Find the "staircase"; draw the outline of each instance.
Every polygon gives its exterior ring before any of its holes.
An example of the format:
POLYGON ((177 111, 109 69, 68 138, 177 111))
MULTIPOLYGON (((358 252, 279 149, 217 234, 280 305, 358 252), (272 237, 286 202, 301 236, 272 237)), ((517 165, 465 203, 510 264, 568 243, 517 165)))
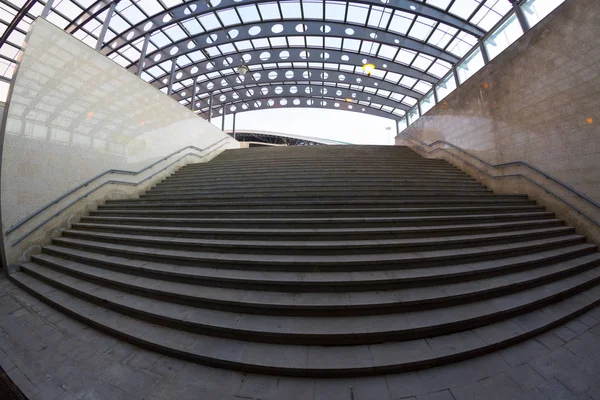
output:
POLYGON ((594 245, 523 195, 496 195, 443 160, 425 159, 404 147, 346 146, 230 149, 209 163, 187 165, 136 200, 109 201, 67 230, 11 276, 13 281, 31 293, 76 318, 127 341, 166 354, 212 366, 257 373, 309 377, 349 377, 399 372, 454 362, 505 347, 563 323, 600 303, 600 255, 594 245))

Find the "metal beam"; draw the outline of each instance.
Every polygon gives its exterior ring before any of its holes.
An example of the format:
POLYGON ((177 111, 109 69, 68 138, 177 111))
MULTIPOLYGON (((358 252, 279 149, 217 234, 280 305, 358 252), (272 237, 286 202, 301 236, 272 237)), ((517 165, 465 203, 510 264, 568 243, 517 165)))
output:
MULTIPOLYGON (((41 14, 39 15, 43 18, 46 19, 51 11, 54 1, 55 0, 47 0, 45 4, 41 14)), ((7 31, 9 30, 8 28, 7 31)))
POLYGON ((64 30, 71 34, 75 33, 76 31, 80 29, 91 20, 100 14, 110 6, 112 0, 99 0, 92 4, 74 19, 67 26, 64 30))
MULTIPOLYGON (((308 95, 306 89, 313 89, 311 96, 320 97, 324 97, 330 99, 337 99, 337 101, 346 102, 348 98, 352 104, 360 101, 378 104, 407 111, 410 107, 407 105, 392 99, 369 93, 332 86, 316 86, 304 84, 287 83, 283 83, 266 86, 251 84, 244 86, 237 91, 242 96, 238 98, 234 97, 234 92, 230 91, 217 96, 213 104, 214 107, 218 107, 224 104, 230 103, 240 100, 251 102, 255 100, 266 100, 282 96, 287 97, 295 98, 308 95), (320 89, 326 89, 326 93, 321 93, 320 89), (279 94, 275 91, 279 88, 279 94), (224 96, 224 100, 221 100, 221 96, 224 96)), ((209 105, 206 98, 199 100, 202 109, 209 105)), ((174 95, 175 99, 180 99, 181 96, 174 95)), ((179 92, 186 90, 187 89, 183 89, 179 92)))
POLYGON ((197 90, 197 80, 194 79, 194 82, 192 90, 191 101, 191 111, 195 111, 195 107, 196 101, 195 99, 197 90))
MULTIPOLYGON (((272 0, 260 0, 246 1, 240 4, 238 0, 223 0, 215 7, 210 7, 205 0, 198 0, 184 3, 170 8, 140 22, 131 28, 124 31, 109 43, 117 50, 128 43, 127 37, 133 32, 130 40, 135 40, 141 37, 147 32, 152 32, 164 28, 169 25, 187 20, 193 17, 228 9, 232 9, 239 6, 247 6, 251 4, 259 4, 265 2, 272 2, 272 0), (151 23, 151 28, 144 30, 147 23, 151 23)), ((385 4, 378 0, 352 0, 356 3, 380 7, 384 7, 390 10, 397 10, 426 17, 454 27, 480 38, 484 36, 486 32, 465 20, 454 16, 438 8, 412 0, 394 0, 385 4)))
POLYGON ((515 12, 515 14, 522 29, 525 34, 530 28, 531 28, 527 19, 520 5, 519 6, 519 2, 515 1, 516 2, 512 2, 513 8, 515 12))
POLYGON ((232 130, 232 134, 234 141, 236 137, 236 117, 237 113, 234 112, 233 115, 232 130))
POLYGON ((177 58, 174 58, 172 61, 171 71, 170 74, 167 89, 167 93, 168 95, 172 95, 175 76, 176 67, 177 63, 177 58))
POLYGON ((112 2, 108 10, 104 21, 100 32, 98 38, 97 43, 95 49, 98 51, 100 51, 104 43, 104 39, 108 30, 109 25, 115 10, 117 4, 116 2, 112 2))
MULTIPOLYGON (((344 71, 296 68, 287 68, 285 69, 262 70, 246 73, 247 78, 242 81, 238 75, 233 73, 217 77, 211 80, 204 81, 198 84, 200 91, 204 93, 215 90, 224 90, 243 86, 248 83, 264 83, 272 85, 278 85, 284 82, 293 82, 297 83, 306 82, 312 82, 350 85, 368 87, 376 91, 380 89, 412 97, 418 99, 424 94, 400 85, 362 74, 363 73, 352 73, 344 71), (224 87, 222 84, 223 80, 227 83, 224 87), (277 74, 273 78, 273 73, 277 74)), ((165 85, 161 80, 152 84, 157 88, 161 89, 165 85)), ((358 87, 356 90, 361 91, 358 87)))
MULTIPOLYGON (((328 49, 306 47, 302 48, 277 48, 273 50, 260 50, 244 52, 244 60, 239 54, 232 54, 213 58, 209 61, 215 66, 209 69, 207 60, 202 61, 189 65, 178 70, 182 75, 181 80, 227 69, 235 69, 242 65, 255 64, 259 62, 296 63, 317 62, 321 63, 326 62, 357 66, 361 65, 365 56, 357 53, 328 49), (266 60, 261 59, 262 54, 264 59, 265 52, 271 56, 266 60)), ((405 75, 434 84, 438 82, 439 78, 405 65, 386 59, 369 56, 369 60, 374 62, 378 70, 405 75)), ((157 78, 154 82, 159 82, 161 78, 157 78)), ((129 71, 134 72, 134 66, 129 71)))
POLYGON ((226 114, 227 108, 226 110, 226 105, 223 105, 222 110, 222 123, 221 130, 224 131, 225 131, 225 122, 226 114))
POLYGON ((213 100, 214 100, 213 96, 213 92, 210 92, 208 110, 208 122, 211 122, 213 106, 213 100))
POLYGON ((140 77, 143 71, 144 65, 144 64, 146 57, 147 50, 149 42, 150 36, 151 35, 147 34, 144 39, 144 41, 142 47, 141 53, 136 74, 140 77))
MULTIPOLYGON (((175 54, 179 56, 206 49, 207 45, 214 46, 232 43, 232 31, 237 30, 235 41, 258 39, 263 38, 305 36, 335 37, 347 39, 361 39, 391 46, 400 47, 422 53, 452 63, 458 62, 458 57, 451 53, 426 43, 390 32, 369 27, 353 26, 339 22, 327 22, 326 24, 330 29, 326 34, 322 32, 323 22, 311 20, 287 20, 283 21, 273 21, 261 23, 250 23, 228 27, 228 34, 221 30, 206 32, 175 42, 171 45, 158 49, 150 54, 148 67, 158 64, 175 54), (250 34, 250 28, 260 26, 260 32, 255 35, 250 34), (277 25, 282 25, 285 29, 278 33, 272 29, 277 25), (306 30, 296 30, 297 25, 306 25, 306 30), (346 33, 348 28, 354 30, 353 34, 346 33), (376 33, 376 39, 370 38, 372 33, 376 33)), ((112 48, 112 42, 103 48, 103 54, 108 55, 114 52, 118 48, 112 48)), ((124 44, 131 44, 134 39, 130 39, 124 44)))
MULTIPOLYGON (((365 105, 333 101, 328 99, 305 97, 295 97, 284 96, 277 97, 279 101, 273 103, 273 105, 261 100, 251 102, 249 101, 237 101, 227 104, 227 106, 236 106, 235 112, 243 112, 264 109, 291 108, 331 109, 349 111, 378 116, 398 121, 404 116, 394 114, 365 105), (282 105, 280 101, 286 99, 286 104, 282 105), (306 102, 312 100, 313 104, 309 106, 306 102), (300 104, 295 104, 293 100, 299 100, 300 104), (334 106, 336 102, 340 105, 338 107, 334 106), (243 103, 246 103, 246 107, 242 107, 243 103), (324 100, 325 104, 320 103, 324 100)), ((207 118, 208 114, 204 110, 200 115, 207 118)))
POLYGON ((27 0, 25 4, 21 7, 5 30, 0 38, 0 46, 4 45, 7 42, 8 38, 15 28, 28 13, 32 7, 36 4, 37 0, 27 0))

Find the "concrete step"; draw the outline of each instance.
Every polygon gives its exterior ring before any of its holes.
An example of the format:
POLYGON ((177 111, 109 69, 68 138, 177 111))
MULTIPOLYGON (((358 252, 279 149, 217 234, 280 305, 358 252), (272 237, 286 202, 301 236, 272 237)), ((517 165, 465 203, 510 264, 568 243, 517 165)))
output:
MULTIPOLYGON (((264 316, 297 316, 320 317, 361 316, 380 315, 384 317, 364 319, 367 326, 373 322, 377 327, 410 324, 397 313, 417 313, 438 308, 447 309, 458 304, 460 310, 449 311, 461 317, 455 320, 457 332, 464 323, 463 317, 472 318, 472 308, 481 310, 479 317, 493 318, 494 304, 510 302, 509 297, 514 301, 521 301, 515 311, 519 311, 531 303, 538 304, 541 296, 555 296, 564 289, 564 282, 555 282, 576 275, 573 280, 581 284, 590 281, 590 274, 584 275, 584 271, 593 270, 593 279, 600 279, 600 255, 596 253, 530 270, 507 273, 500 279, 496 277, 456 283, 444 283, 433 286, 397 288, 393 290, 350 292, 283 292, 240 289, 206 286, 137 276, 109 270, 43 254, 35 257, 33 263, 22 263, 21 270, 53 284, 52 280, 60 280, 64 289, 72 277, 114 289, 168 302, 206 309, 264 316), (508 296, 518 292, 517 296, 508 296)), ((320 321, 307 319, 295 328, 308 336, 315 332, 324 330, 332 339, 335 335, 346 336, 364 334, 364 330, 351 332, 347 331, 361 325, 359 317, 354 322, 342 327, 336 322, 320 321), (310 325, 302 328, 303 323, 310 325)), ((255 333, 285 326, 287 319, 264 318, 263 322, 271 321, 261 328, 256 326, 255 333)), ((394 336, 387 337, 377 336, 378 331, 374 330, 372 340, 394 340, 394 336)), ((395 329, 396 340, 405 339, 400 331, 409 329, 395 329)), ((291 334, 290 325, 282 328, 282 333, 291 334)), ((290 341, 302 339, 299 331, 290 341)), ((237 314, 231 318, 236 321, 237 314)), ((242 337, 245 332, 238 332, 242 337)), ((317 344, 334 344, 334 342, 317 344)))
MULTIPOLYGON (((216 367, 227 368, 248 372, 292 376, 315 377, 347 377, 406 371, 454 362, 492 351, 531 337, 561 324, 590 309, 600 303, 600 287, 582 285, 578 287, 574 281, 564 285, 572 288, 566 300, 557 297, 545 308, 472 329, 467 325, 458 333, 411 340, 349 346, 322 346, 288 345, 252 342, 198 334, 144 321, 79 298, 19 271, 11 276, 12 280, 27 291, 57 308, 86 323, 134 344, 159 352, 216 367)), ((453 316, 440 310, 436 317, 446 319, 453 316)), ((511 305, 497 305, 498 313, 511 305)))
POLYGON ((458 224, 489 223, 516 221, 529 221, 539 219, 551 219, 554 214, 545 212, 490 214, 475 214, 444 212, 424 214, 429 216, 418 217, 418 213, 404 212, 391 217, 366 216, 362 217, 353 216, 327 217, 323 218, 317 213, 314 217, 299 213, 295 215, 274 213, 254 214, 244 212, 236 213, 225 212, 211 215, 205 210, 193 210, 189 213, 184 210, 126 210, 101 210, 92 212, 89 217, 82 217, 81 222, 86 223, 97 223, 144 226, 188 227, 220 229, 337 229, 365 229, 440 226, 458 224), (246 214, 249 218, 243 218, 246 214))
POLYGON ((90 249, 83 250, 55 245, 44 246, 42 254, 32 256, 33 260, 41 264, 45 255, 60 259, 73 261, 129 274, 176 282, 191 283, 207 286, 267 291, 314 292, 329 292, 390 290, 407 287, 415 287, 464 282, 485 278, 500 277, 504 274, 515 271, 519 272, 581 257, 598 252, 595 245, 582 243, 510 257, 460 264, 435 266, 426 268, 402 268, 386 270, 333 271, 325 272, 307 272, 251 270, 232 270, 221 268, 187 266, 122 257, 95 252, 90 249))
POLYGON ((478 233, 506 232, 562 226, 565 224, 557 218, 525 221, 490 223, 476 223, 461 225, 444 225, 420 227, 383 227, 372 228, 368 227, 354 228, 291 228, 269 229, 235 228, 211 228, 177 227, 154 225, 145 226, 135 225, 94 223, 85 222, 72 224, 72 229, 77 230, 124 234, 139 234, 149 236, 162 236, 192 238, 219 239, 278 240, 285 237, 285 240, 324 240, 359 239, 364 240, 373 239, 416 238, 459 235, 478 233))
POLYGON ((469 232, 462 234, 435 237, 427 236, 422 238, 394 239, 345 240, 341 239, 331 240, 249 240, 189 238, 166 236, 152 236, 137 234, 122 234, 98 232, 85 230, 67 229, 62 232, 62 238, 73 238, 131 245, 138 245, 150 248, 172 249, 233 254, 280 255, 331 255, 374 254, 427 251, 433 249, 440 250, 484 246, 489 244, 512 243, 524 240, 539 239, 567 235, 574 233, 576 229, 566 226, 558 226, 533 229, 494 233, 469 232))
POLYGON ((170 209, 193 208, 198 211, 205 211, 219 209, 228 209, 247 210, 264 209, 279 210, 292 209, 315 210, 315 212, 329 212, 333 210, 353 209, 402 208, 411 213, 423 211, 426 215, 432 213, 441 214, 447 214, 449 209, 453 210, 449 213, 457 213, 491 211, 498 213, 521 211, 542 210, 543 208, 536 205, 535 201, 523 198, 478 198, 460 199, 456 198, 441 200, 437 199, 429 200, 409 199, 411 200, 396 199, 356 200, 351 198, 343 199, 318 200, 294 199, 280 201, 276 204, 259 200, 247 201, 243 203, 230 201, 176 200, 133 199, 129 200, 108 200, 105 206, 110 207, 116 206, 120 207, 133 205, 137 207, 150 206, 165 206, 170 209))
POLYGON ((305 271, 305 272, 334 271, 354 271, 366 268, 373 270, 385 270, 401 268, 420 268, 496 259, 506 257, 528 254, 532 252, 556 249, 561 247, 585 243, 585 238, 579 235, 568 234, 560 236, 538 239, 522 240, 514 243, 494 244, 478 247, 412 252, 373 254, 319 255, 297 255, 281 254, 271 255, 243 253, 219 253, 169 249, 112 243, 76 238, 62 237, 53 239, 53 244, 83 250, 88 250, 105 254, 183 265, 237 269, 305 271))

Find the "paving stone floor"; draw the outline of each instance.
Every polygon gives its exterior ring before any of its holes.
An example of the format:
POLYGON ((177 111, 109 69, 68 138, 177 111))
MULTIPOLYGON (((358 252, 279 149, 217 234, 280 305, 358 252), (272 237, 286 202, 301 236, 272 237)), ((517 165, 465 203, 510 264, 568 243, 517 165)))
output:
POLYGON ((0 281, 0 364, 30 400, 55 400, 92 399, 205 400, 261 399, 294 400, 314 399, 325 400, 385 400, 410 399, 414 400, 479 399, 591 399, 600 400, 600 308, 596 308, 564 326, 546 333, 536 338, 491 354, 460 363, 407 373, 355 379, 304 379, 271 377, 210 368, 161 355, 125 343, 82 324, 57 311, 21 290, 2 277, 0 281))

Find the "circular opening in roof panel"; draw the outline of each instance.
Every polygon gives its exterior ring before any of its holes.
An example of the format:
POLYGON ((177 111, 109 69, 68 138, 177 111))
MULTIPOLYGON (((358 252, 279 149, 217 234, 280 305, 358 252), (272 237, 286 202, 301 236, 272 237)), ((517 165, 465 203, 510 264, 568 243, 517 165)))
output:
POLYGON ((351 110, 353 109, 353 106, 352 105, 348 105, 348 109, 351 110))
POLYGON ((150 30, 153 26, 153 22, 150 21, 148 22, 144 25, 143 30, 146 31, 150 30))
POLYGON ((325 88, 321 88, 320 91, 320 93, 324 95, 328 93, 327 89, 325 88))
POLYGON ((291 94, 296 94, 298 92, 298 88, 295 86, 291 86, 289 90, 291 94))
POLYGON ((340 81, 344 81, 345 79, 345 75, 341 74, 338 76, 338 78, 340 81))
POLYGON ((301 51, 299 54, 300 58, 303 59, 308 59, 306 58, 310 57, 310 53, 307 51, 301 51))
POLYGON ((252 76, 254 80, 259 81, 261 78, 261 74, 257 72, 252 75, 252 76))
POLYGON ((274 91, 276 94, 280 94, 283 93, 283 88, 281 86, 277 86, 279 87, 276 87, 274 91))
POLYGON ((249 97, 253 96, 254 94, 254 90, 252 89, 248 89, 245 93, 246 96, 249 97))
POLYGON ((235 92, 232 94, 232 98, 236 100, 239 99, 239 95, 235 92))
POLYGON ((228 66, 232 65, 233 61, 234 61, 232 57, 227 57, 223 60, 223 64, 224 66, 228 66))
POLYGON ((233 104, 230 108, 231 113, 232 112, 235 112, 237 109, 238 108, 234 105, 233 104))
POLYGON ((254 36, 258 35, 261 31, 261 28, 258 26, 252 26, 248 31, 249 35, 254 36))
POLYGON ((207 70, 211 70, 214 69, 214 65, 213 63, 209 61, 208 63, 207 61, 206 68, 207 70))
POLYGON ((295 30, 300 33, 305 32, 306 32, 308 28, 307 25, 303 24, 298 24, 297 26, 296 24, 295 30))
POLYGON ((285 72, 285 77, 288 79, 292 79, 294 76, 294 72, 290 70, 289 70, 285 72))
POLYGON ((128 33, 126 37, 126 40, 129 40, 127 41, 131 40, 132 36, 133 37, 135 33, 136 32, 132 31, 128 33))
POLYGON ((329 76, 327 72, 322 72, 320 75, 321 78, 324 79, 328 79, 329 76))
POLYGON ((270 99, 267 101, 267 105, 269 106, 273 106, 275 103, 276 102, 272 99, 270 99))
POLYGON ((320 102, 321 107, 322 106, 326 106, 327 105, 327 101, 323 100, 320 102))
POLYGON ((314 101, 312 99, 308 99, 306 102, 306 104, 310 106, 314 104, 314 101))
POLYGON ((269 71, 268 78, 272 80, 276 79, 278 75, 276 71, 271 71, 270 73, 269 71))
POLYGON ((110 47, 114 49, 115 48, 117 47, 118 41, 119 40, 117 40, 113 41, 110 45, 110 47))
POLYGON ((389 0, 381 0, 382 3, 387 4, 389 3, 389 0))
POLYGON ((206 42, 209 44, 211 44, 215 42, 218 38, 218 35, 213 33, 214 34, 210 34, 206 39, 206 42))
POLYGON ((370 38, 375 39, 378 37, 377 33, 373 32, 369 34, 370 38))
POLYGON ((352 98, 356 98, 357 96, 357 94, 356 93, 352 93, 351 96, 352 98))
POLYGON ((356 81, 358 83, 362 83, 362 78, 357 78, 356 81))
POLYGON ((164 15, 162 21, 164 23, 168 23, 172 18, 170 14, 168 13, 164 15))
POLYGON ((190 71, 191 74, 195 74, 199 71, 198 67, 194 66, 193 66, 190 71))
POLYGON ((189 41, 186 47, 189 49, 193 49, 196 45, 197 44, 193 41, 189 41))
POLYGON ((263 95, 267 95, 269 93, 269 89, 266 87, 262 87, 260 91, 263 95))
POLYGON ((247 103, 243 103, 242 105, 242 109, 245 110, 247 110, 249 107, 247 103))
POLYGON ((320 27, 320 31, 324 33, 328 33, 331 32, 331 27, 328 25, 323 25, 320 27))
POLYGON ((399 39, 395 39, 394 42, 394 43, 399 44, 400 43, 399 39))
POLYGON ((300 105, 301 101, 298 99, 294 99, 293 102, 293 104, 297 106, 298 105, 300 105))
POLYGON ((309 79, 311 76, 312 75, 310 71, 304 71, 302 75, 304 79, 309 79))
POLYGON ((279 103, 281 103, 279 104, 283 106, 287 105, 287 100, 285 99, 281 99, 279 103))
POLYGON ((253 104, 255 108, 257 108, 261 106, 262 104, 263 103, 259 100, 254 101, 254 104, 253 104))
POLYGON ((388 68, 388 65, 387 64, 383 64, 382 67, 386 69, 388 68))
POLYGON ((221 2, 221 0, 208 0, 208 3, 209 7, 217 7, 221 2))
POLYGON ((171 48, 170 52, 169 50, 170 55, 174 55, 178 53, 179 50, 178 47, 174 47, 172 48, 171 48))
POLYGON ((348 35, 353 35, 355 33, 354 29, 350 28, 346 28, 345 33, 348 35))
POLYGON ((158 54, 156 54, 153 59, 156 62, 158 62, 161 58, 162 57, 160 53, 158 54))
POLYGON ((326 52, 322 52, 320 55, 321 59, 326 60, 330 58, 330 57, 329 53, 326 52))
POLYGON ((379 86, 379 84, 380 83, 376 82, 375 81, 374 86, 379 86))
POLYGON ((239 31, 236 29, 232 29, 228 31, 228 35, 231 39, 235 39, 239 34, 239 31))
POLYGON ((187 15, 189 15, 196 10, 197 6, 196 4, 191 4, 184 10, 184 14, 187 15))
POLYGON ((305 89, 305 93, 307 94, 311 94, 313 91, 314 90, 310 87, 306 87, 305 89))
POLYGON ((283 60, 284 60, 288 59, 290 55, 289 51, 285 50, 279 53, 279 58, 283 60))
POLYGON ((175 75, 176 79, 181 79, 181 78, 183 75, 183 73, 181 72, 179 72, 175 75))
POLYGON ((168 82, 168 78, 164 78, 162 81, 163 84, 167 84, 168 82))
POLYGON ((251 60, 252 56, 249 54, 246 54, 242 55, 242 60, 245 62, 249 62, 251 60))
POLYGON ((334 102, 334 106, 337 108, 339 108, 340 104, 336 102, 335 104, 334 102))
POLYGON ((363 65, 368 63, 368 61, 365 57, 364 59, 363 57, 362 62, 363 65))
POLYGON ((349 61, 349 56, 347 55, 342 55, 341 58, 341 60, 346 62, 349 61))
POLYGON ((224 79, 222 79, 220 83, 222 87, 228 86, 228 82, 224 79))
POLYGON ((187 95, 186 91, 181 92, 181 97, 185 97, 187 95))
POLYGON ((336 93, 337 96, 342 96, 342 92, 343 93, 341 90, 337 90, 336 93))
POLYGON ((365 108, 362 108, 362 111, 365 112, 365 108))
POLYGON ((245 80, 245 76, 241 75, 238 75, 236 78, 236 82, 239 83, 243 83, 245 80))
POLYGON ((222 102, 226 100, 226 96, 225 95, 221 95, 219 98, 220 101, 222 102))
POLYGON ((281 24, 276 24, 272 26, 271 30, 272 32, 277 34, 283 32, 284 28, 285 27, 281 24))
POLYGON ((266 61, 270 59, 271 55, 269 52, 265 51, 266 52, 262 52, 259 57, 261 59, 259 60, 266 61))
POLYGON ((214 88, 214 84, 211 82, 210 81, 207 85, 207 89, 209 89, 209 90, 214 88))

